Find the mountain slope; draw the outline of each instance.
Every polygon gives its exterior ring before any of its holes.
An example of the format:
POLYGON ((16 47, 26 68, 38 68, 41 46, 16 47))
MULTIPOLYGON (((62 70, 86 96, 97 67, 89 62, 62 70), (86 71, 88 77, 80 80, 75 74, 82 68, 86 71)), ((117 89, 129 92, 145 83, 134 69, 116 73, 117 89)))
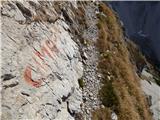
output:
POLYGON ((114 12, 107 6, 101 2, 64 2, 42 1, 2 1, 1 6, 2 36, 1 56, 2 60, 1 70, 2 88, 2 120, 19 120, 23 119, 46 120, 73 120, 71 119, 80 120, 110 120, 113 111, 118 116, 118 120, 152 120, 151 115, 149 111, 149 107, 140 86, 140 79, 136 72, 137 68, 139 71, 139 66, 146 64, 143 57, 135 58, 127 45, 127 42, 118 18, 114 12))
POLYGON ((103 4, 100 4, 100 14, 98 15, 99 19, 98 28, 99 26, 99 38, 97 43, 101 56, 99 62, 99 69, 102 73, 104 77, 102 83, 104 84, 101 89, 100 92, 100 96, 102 100, 102 102, 108 109, 109 107, 108 113, 110 109, 111 110, 116 112, 121 120, 129 120, 127 119, 134 120, 150 120, 151 118, 143 92, 141 90, 139 82, 140 82, 140 78, 137 75, 135 71, 135 65, 132 64, 130 60, 131 55, 130 54, 127 48, 127 45, 125 41, 126 40, 123 34, 123 32, 118 19, 114 12, 108 7, 103 4))

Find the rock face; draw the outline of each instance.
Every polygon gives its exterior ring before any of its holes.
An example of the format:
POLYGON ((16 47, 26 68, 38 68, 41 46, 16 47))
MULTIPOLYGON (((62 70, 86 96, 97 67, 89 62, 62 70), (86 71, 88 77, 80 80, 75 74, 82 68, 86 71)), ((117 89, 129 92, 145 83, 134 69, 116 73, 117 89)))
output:
POLYGON ((148 103, 149 103, 150 109, 153 115, 154 120, 158 120, 159 119, 160 109, 160 96, 159 94, 160 90, 160 86, 159 86, 153 82, 153 78, 152 74, 151 74, 145 70, 143 70, 142 75, 144 76, 141 82, 141 84, 142 88, 145 93, 146 94, 148 103))
POLYGON ((55 3, 51 2, 36 2, 31 1, 23 2, 3 2, 1 7, 2 21, 2 67, 2 113, 2 120, 24 120, 28 119, 39 120, 54 120, 52 119, 61 120, 69 120, 73 119, 74 114, 81 111, 80 106, 82 99, 82 92, 78 84, 78 79, 82 77, 83 69, 79 49, 77 44, 73 41, 71 33, 69 31, 69 27, 66 23, 63 15, 59 15, 54 8, 55 3))

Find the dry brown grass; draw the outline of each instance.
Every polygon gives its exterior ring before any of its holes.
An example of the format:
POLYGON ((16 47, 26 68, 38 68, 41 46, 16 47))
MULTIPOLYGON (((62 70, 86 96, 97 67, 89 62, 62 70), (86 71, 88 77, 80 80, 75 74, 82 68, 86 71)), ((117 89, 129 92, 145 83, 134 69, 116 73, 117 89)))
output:
POLYGON ((92 119, 93 120, 110 120, 111 112, 108 108, 101 108, 96 110, 91 114, 93 114, 92 119))
POLYGON ((127 40, 126 43, 127 41, 127 47, 130 54, 130 59, 132 63, 132 64, 136 66, 136 70, 139 74, 140 73, 144 66, 147 65, 148 65, 148 63, 146 59, 142 54, 139 49, 131 40, 127 40))
MULTIPOLYGON (((136 76, 134 68, 130 60, 130 56, 125 42, 123 40, 123 33, 117 18, 111 9, 104 4, 102 2, 99 7, 100 11, 104 13, 104 15, 100 13, 98 16, 99 20, 98 26, 99 30, 99 38, 97 44, 97 46, 101 54, 105 54, 108 49, 110 53, 111 54, 107 57, 101 56, 99 59, 99 67, 98 65, 99 70, 104 76, 103 83, 104 85, 100 91, 100 99, 105 102, 111 102, 105 105, 108 109, 116 111, 118 115, 119 120, 151 120, 151 116, 148 107, 145 97, 140 88, 138 75, 136 76), (109 94, 108 89, 104 86, 108 86, 110 85, 112 87, 109 87, 113 93, 114 94, 109 94), (110 101, 108 97, 113 97, 114 99, 110 101), (102 91, 108 93, 108 94, 102 94, 102 91), (109 81, 108 77, 109 75, 111 79, 109 81), (108 72, 112 74, 108 75, 108 72)), ((94 118, 94 120, 102 120, 97 117, 94 118)), ((105 120, 109 120, 108 118, 105 120)))

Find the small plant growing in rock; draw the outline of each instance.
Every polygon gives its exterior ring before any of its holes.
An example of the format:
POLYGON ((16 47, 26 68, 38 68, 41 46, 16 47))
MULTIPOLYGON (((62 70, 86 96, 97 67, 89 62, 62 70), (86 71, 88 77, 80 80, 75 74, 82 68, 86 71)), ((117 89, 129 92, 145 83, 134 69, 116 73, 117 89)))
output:
POLYGON ((108 107, 113 109, 113 108, 117 110, 117 108, 115 108, 119 105, 119 101, 113 86, 112 87, 112 83, 108 81, 109 82, 105 82, 104 86, 103 84, 101 91, 100 89, 100 97, 104 106, 108 107))
POLYGON ((101 56, 105 58, 109 58, 111 55, 110 51, 108 50, 103 53, 101 53, 101 56))
POLYGON ((78 79, 79 86, 83 89, 84 85, 84 82, 82 78, 80 79, 78 79))
POLYGON ((154 77, 154 79, 156 83, 156 84, 160 86, 160 78, 154 77))

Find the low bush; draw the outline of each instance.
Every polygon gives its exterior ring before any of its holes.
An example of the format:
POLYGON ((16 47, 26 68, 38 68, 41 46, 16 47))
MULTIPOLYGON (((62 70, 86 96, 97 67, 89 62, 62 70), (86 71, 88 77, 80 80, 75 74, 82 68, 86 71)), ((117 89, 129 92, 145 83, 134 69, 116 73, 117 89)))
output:
POLYGON ((80 79, 78 79, 79 86, 83 89, 84 85, 84 82, 82 78, 80 79))
POLYGON ((100 91, 100 98, 102 102, 103 105, 112 109, 113 110, 118 112, 118 108, 119 104, 118 98, 115 91, 111 81, 107 82, 102 86, 102 87, 100 91))

